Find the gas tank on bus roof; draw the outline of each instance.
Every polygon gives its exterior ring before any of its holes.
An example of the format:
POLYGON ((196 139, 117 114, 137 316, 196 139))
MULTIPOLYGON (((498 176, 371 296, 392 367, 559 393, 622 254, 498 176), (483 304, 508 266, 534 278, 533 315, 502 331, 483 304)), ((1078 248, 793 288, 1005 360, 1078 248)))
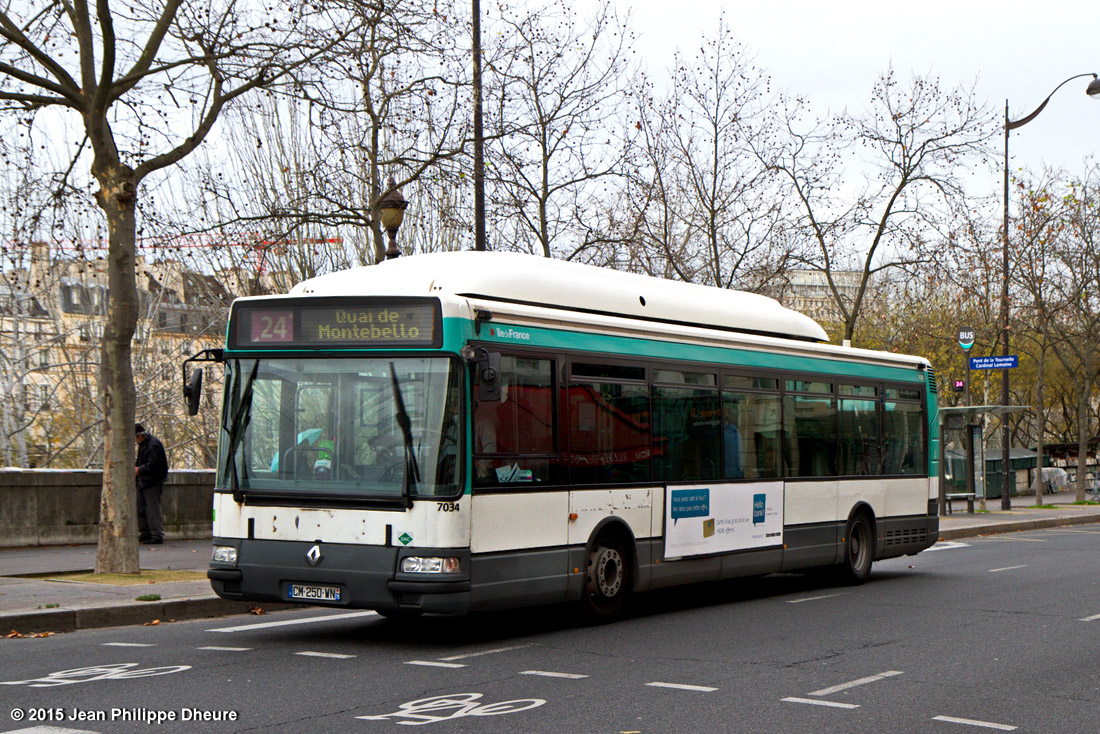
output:
POLYGON ((291 289, 291 295, 316 296, 359 295, 453 295, 660 321, 792 337, 812 341, 828 341, 827 333, 812 319, 762 295, 693 284, 519 253, 462 251, 416 255, 391 259, 376 265, 334 272, 304 281, 291 289))

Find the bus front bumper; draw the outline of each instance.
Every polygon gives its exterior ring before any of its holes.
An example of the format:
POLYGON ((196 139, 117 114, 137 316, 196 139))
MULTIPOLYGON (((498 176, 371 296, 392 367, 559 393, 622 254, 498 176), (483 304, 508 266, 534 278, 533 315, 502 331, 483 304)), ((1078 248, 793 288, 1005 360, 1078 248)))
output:
POLYGON ((233 600, 374 609, 384 613, 406 612, 465 614, 470 608, 469 550, 391 547, 280 541, 216 538, 213 545, 237 547, 237 564, 212 561, 207 574, 215 593, 222 598, 233 600), (437 556, 442 555, 460 558, 460 574, 410 574, 398 572, 402 559, 411 556, 437 556))

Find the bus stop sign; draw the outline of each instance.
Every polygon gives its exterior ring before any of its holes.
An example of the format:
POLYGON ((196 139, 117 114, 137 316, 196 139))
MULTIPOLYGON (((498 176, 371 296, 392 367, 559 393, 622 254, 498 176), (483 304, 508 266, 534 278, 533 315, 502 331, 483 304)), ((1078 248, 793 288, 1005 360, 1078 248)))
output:
POLYGON ((975 336, 976 332, 974 328, 970 327, 964 327, 958 331, 958 344, 965 350, 969 350, 975 342, 975 336))
POLYGON ((1019 359, 1018 355, 1007 355, 1003 356, 979 357, 970 358, 969 363, 970 369, 974 370, 989 369, 1006 369, 1017 368, 1019 365, 1019 359))

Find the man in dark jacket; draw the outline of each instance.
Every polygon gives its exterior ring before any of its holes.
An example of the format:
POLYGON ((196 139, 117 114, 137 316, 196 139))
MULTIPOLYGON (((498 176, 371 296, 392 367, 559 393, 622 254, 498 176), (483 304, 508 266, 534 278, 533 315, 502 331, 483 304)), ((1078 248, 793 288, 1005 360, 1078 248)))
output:
POLYGON ((137 443, 137 454, 135 468, 137 491, 137 505, 140 542, 144 544, 163 544, 161 497, 164 482, 168 474, 168 464, 165 450, 160 440, 147 432, 142 424, 138 423, 135 427, 135 436, 137 443))

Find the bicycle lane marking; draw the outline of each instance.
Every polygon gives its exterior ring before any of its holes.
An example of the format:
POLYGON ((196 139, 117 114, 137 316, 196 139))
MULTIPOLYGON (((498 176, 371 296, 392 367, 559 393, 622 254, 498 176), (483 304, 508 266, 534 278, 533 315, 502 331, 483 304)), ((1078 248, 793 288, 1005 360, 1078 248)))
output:
POLYGON ((89 682, 98 680, 125 679, 165 675, 190 670, 191 666, 183 665, 141 669, 134 669, 140 663, 118 663, 98 666, 93 666, 54 672, 42 677, 16 681, 0 681, 0 685, 25 685, 29 687, 51 687, 89 682))
POLYGON ((518 699, 493 703, 483 703, 479 701, 484 695, 480 693, 459 693, 431 697, 407 702, 399 705, 398 710, 387 714, 354 717, 363 720, 395 720, 404 725, 422 725, 471 716, 486 716, 516 713, 536 708, 545 704, 546 699, 518 699))

